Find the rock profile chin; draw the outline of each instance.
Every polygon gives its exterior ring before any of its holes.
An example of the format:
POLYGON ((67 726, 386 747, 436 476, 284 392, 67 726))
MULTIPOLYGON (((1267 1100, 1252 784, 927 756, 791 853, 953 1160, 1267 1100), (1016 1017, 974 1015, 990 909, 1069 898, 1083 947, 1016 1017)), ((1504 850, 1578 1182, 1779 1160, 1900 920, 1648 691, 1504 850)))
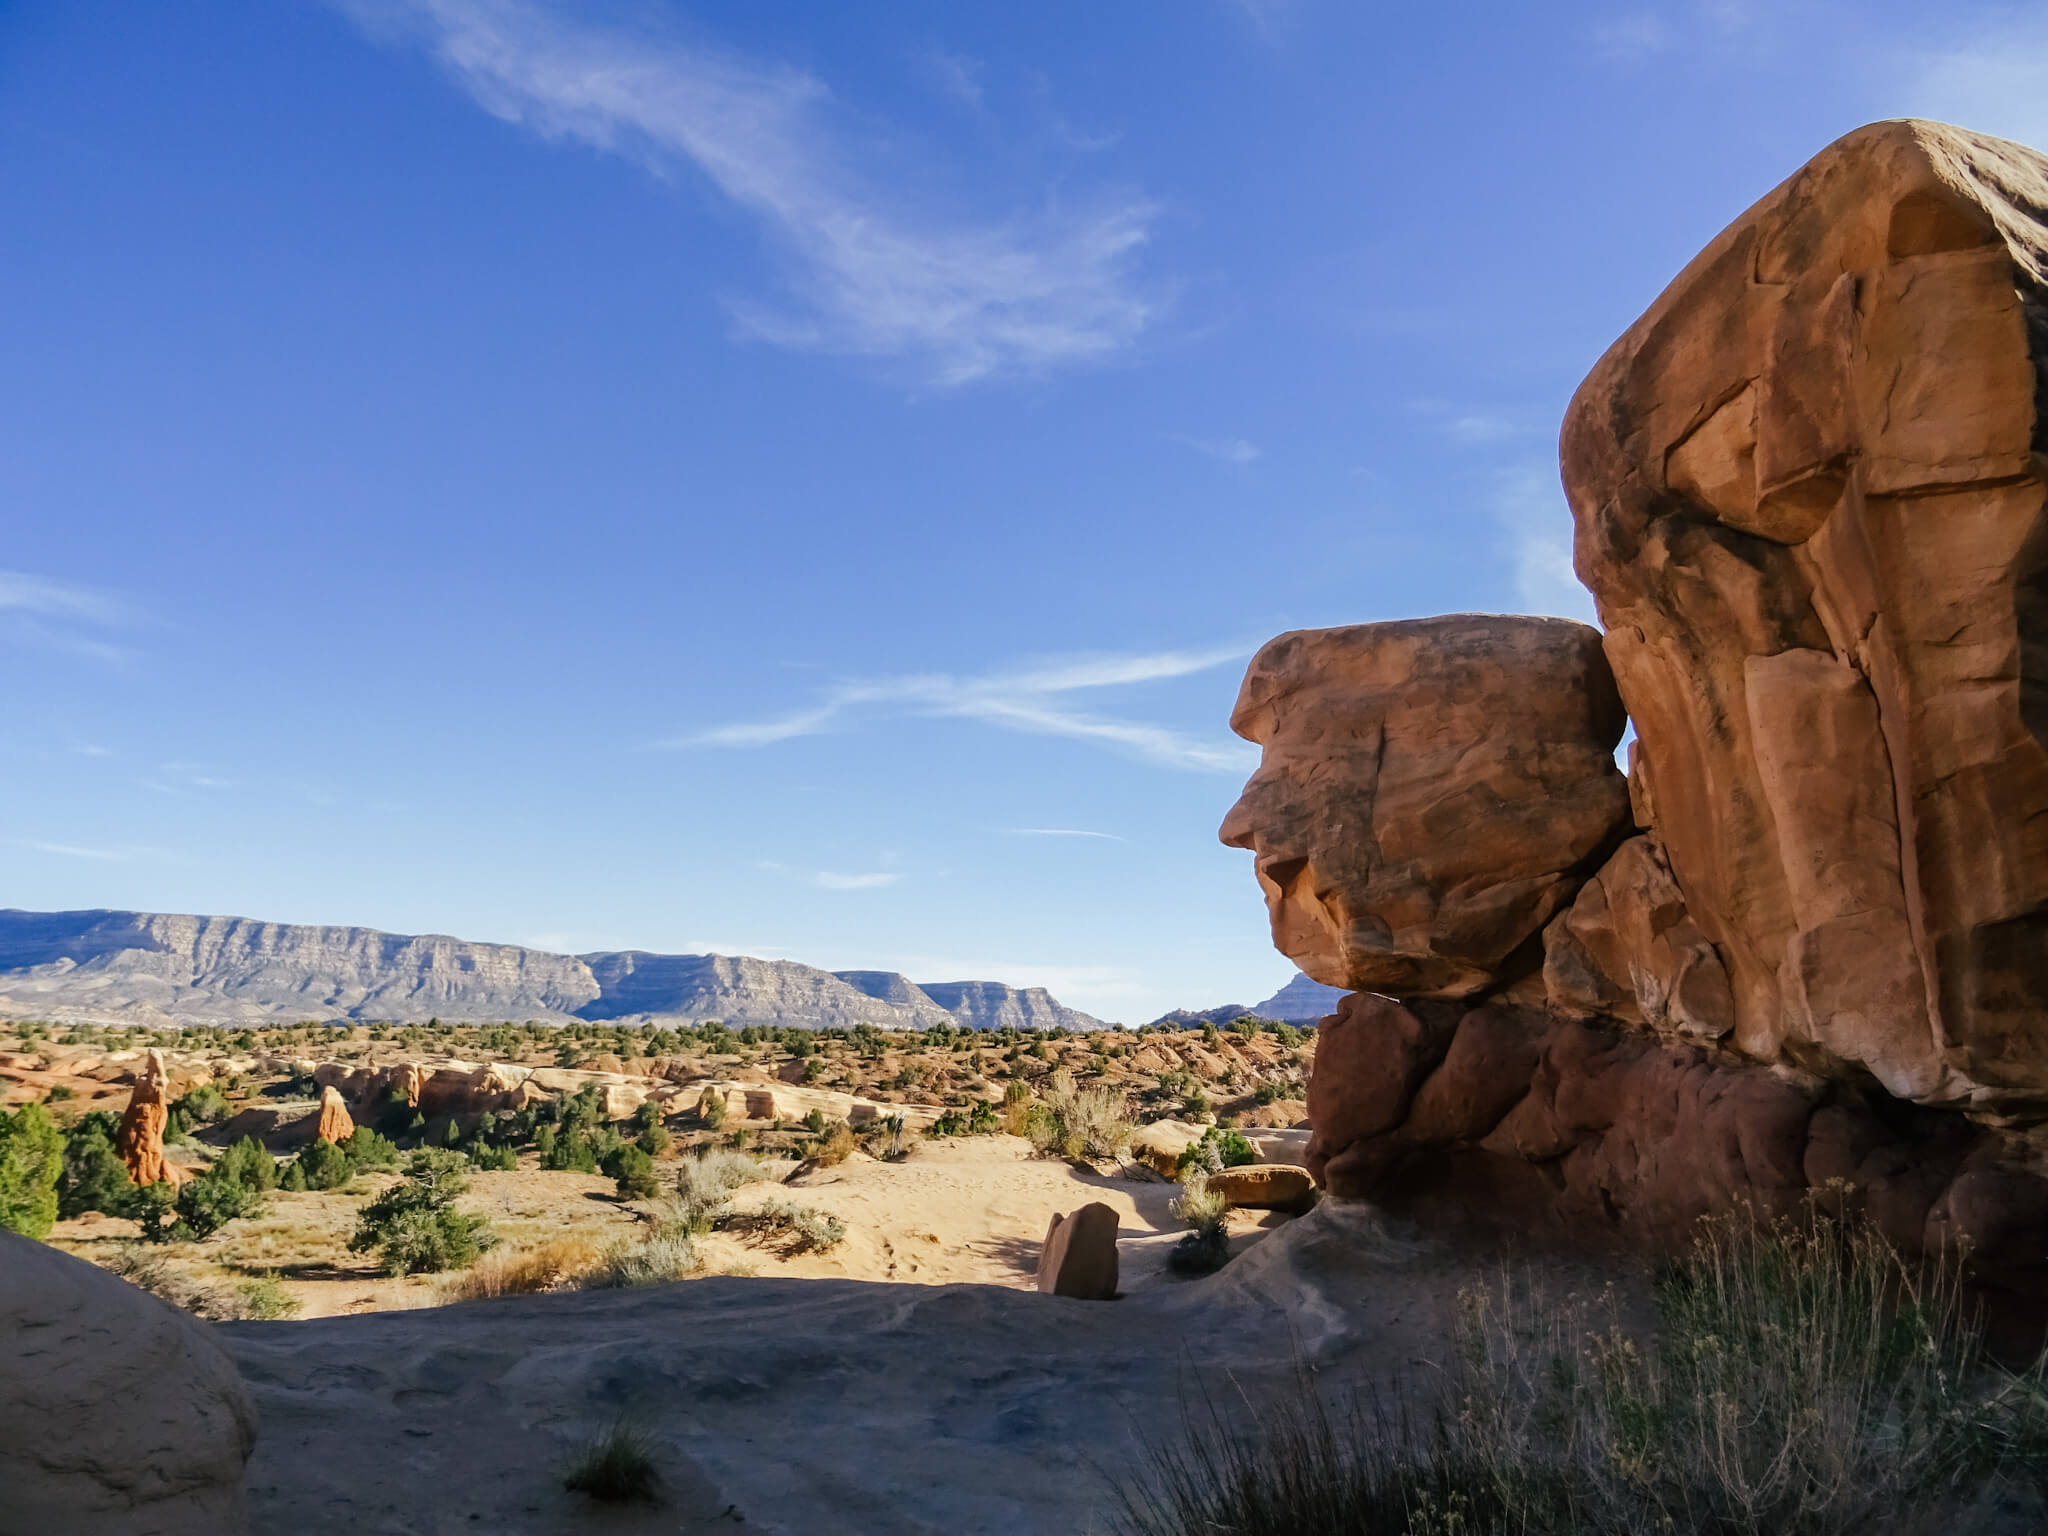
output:
POLYGON ((1898 121, 1864 127, 1837 142, 1728 226, 1600 360, 1569 406, 1560 447, 1579 576, 1593 592, 1605 633, 1555 620, 1469 615, 1282 635, 1253 660, 1232 724, 1265 752, 1222 837, 1254 852, 1278 947, 1314 979, 1353 990, 1322 1027, 1310 1095, 1311 1166, 1333 1194, 1490 1215, 1513 1225, 1599 1228, 1656 1247, 1684 1241, 1698 1215, 1746 1207, 1768 1217, 1829 1186, 1908 1252, 1966 1252, 1977 1281, 2043 1303, 2048 1287, 2048 804, 2048 156, 1934 122, 1898 121), (1624 709, 1636 732, 1625 783, 1610 760, 1624 709))

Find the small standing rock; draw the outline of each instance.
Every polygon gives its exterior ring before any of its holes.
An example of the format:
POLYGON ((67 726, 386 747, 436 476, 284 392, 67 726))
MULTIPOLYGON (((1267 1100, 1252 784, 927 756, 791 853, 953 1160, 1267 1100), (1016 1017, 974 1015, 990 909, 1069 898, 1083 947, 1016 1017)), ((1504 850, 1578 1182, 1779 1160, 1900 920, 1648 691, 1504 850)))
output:
POLYGON ((1118 1280, 1117 1215, 1112 1207, 1095 1201, 1068 1215, 1054 1214, 1043 1244, 1037 1274, 1037 1289, 1043 1293, 1080 1299, 1108 1300, 1116 1297, 1118 1280))

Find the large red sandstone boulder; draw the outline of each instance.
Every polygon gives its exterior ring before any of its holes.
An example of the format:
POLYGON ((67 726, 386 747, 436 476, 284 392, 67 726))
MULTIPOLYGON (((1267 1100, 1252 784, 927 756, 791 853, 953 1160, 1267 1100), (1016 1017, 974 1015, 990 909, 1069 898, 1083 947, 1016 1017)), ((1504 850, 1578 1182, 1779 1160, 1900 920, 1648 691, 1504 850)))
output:
POLYGON ((0 1446, 0 1530, 68 1536, 242 1536, 247 1530, 241 1478, 257 1435, 254 1408, 234 1365, 202 1323, 88 1263, 0 1229, 0 1446))
POLYGON ((1948 1111, 1902 1105, 1874 1089, 1784 1071, 1622 1025, 1563 1017, 1547 1009, 1503 1003, 1400 1002, 1360 994, 1322 1023, 1310 1096, 1309 1169, 1332 1196, 1374 1200, 1430 1219, 1455 1211, 1525 1228, 1604 1232, 1651 1249, 1683 1246, 1701 1216, 1747 1212, 1764 1217, 1794 1214, 1811 1193, 1834 1187, 1836 1200, 1864 1214, 1905 1254, 1965 1254, 1979 1283, 2038 1301, 2048 1296, 2048 1181, 2027 1169, 2001 1134, 1948 1111))
POLYGON ((1627 784, 1612 759, 1625 721, 1596 630, 1562 619, 1460 615, 1285 634, 1264 646, 1250 665, 1231 721, 1235 731, 1264 747, 1262 763, 1221 827, 1225 843, 1254 850, 1277 947, 1314 979, 1329 985, 1405 995, 1466 996, 1532 975, 1542 965, 1538 934, 1577 892, 1588 865, 1631 827, 1627 784))
POLYGON ((2048 721, 2040 702, 2039 655, 2048 644, 2048 543, 2038 385, 2048 352, 2048 159, 2024 147, 1928 122, 1886 122, 1859 130, 1831 146, 1724 230, 1610 350, 1576 394, 1562 431, 1563 474, 1577 524, 1576 569, 1595 594, 1615 675, 1639 734, 1635 803, 1696 929, 1726 964, 1734 1044, 1755 1059, 1795 1059, 1828 1073, 1865 1068, 1896 1095, 1930 1103, 2036 1106, 2048 1092, 2048 721))

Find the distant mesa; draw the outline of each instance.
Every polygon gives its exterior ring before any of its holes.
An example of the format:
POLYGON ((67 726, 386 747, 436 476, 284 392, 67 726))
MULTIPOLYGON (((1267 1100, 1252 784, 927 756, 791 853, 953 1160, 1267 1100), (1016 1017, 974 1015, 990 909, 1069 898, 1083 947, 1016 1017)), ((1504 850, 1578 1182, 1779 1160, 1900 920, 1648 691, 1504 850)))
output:
POLYGON ((261 1025, 283 1019, 470 1022, 719 1020, 733 1027, 927 1029, 937 1026, 1079 1031, 1105 1028, 1103 1021, 1060 1003, 1043 989, 984 980, 919 984, 891 971, 832 972, 795 962, 715 955, 668 955, 631 951, 574 955, 432 935, 408 936, 364 928, 279 924, 243 918, 97 910, 45 913, 0 908, 0 1017, 78 1021, 261 1025))
POLYGON ((1312 1026, 1324 1017, 1336 1012, 1338 1004, 1346 994, 1342 989, 1325 985, 1298 971, 1293 979, 1264 1001, 1254 1005, 1232 1003, 1201 1010, 1177 1009, 1151 1022, 1151 1028, 1189 1028, 1205 1023, 1223 1025, 1248 1015, 1262 1019, 1312 1026))

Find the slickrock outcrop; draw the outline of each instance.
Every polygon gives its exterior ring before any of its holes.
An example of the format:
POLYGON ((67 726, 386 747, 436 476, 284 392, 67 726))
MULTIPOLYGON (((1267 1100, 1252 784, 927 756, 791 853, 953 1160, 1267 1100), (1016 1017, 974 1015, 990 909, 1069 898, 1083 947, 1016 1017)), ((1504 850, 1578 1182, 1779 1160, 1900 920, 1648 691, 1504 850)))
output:
POLYGON ((1561 438, 1578 573, 1594 593, 1606 634, 1555 621, 1461 617, 1281 636, 1254 659, 1232 724, 1266 751, 1222 837, 1255 852, 1278 946, 1315 979, 1355 989, 1321 1030, 1311 1091, 1309 1167, 1334 1195, 1486 1208, 1518 1224, 1591 1223, 1655 1244, 1677 1241, 1708 1211, 1786 1212, 1830 1181, 1908 1253, 1968 1248, 1979 1280, 2048 1301, 2048 586, 2048 156, 1928 122, 1893 122, 1849 134, 1728 227, 1602 359, 1573 400, 1561 438), (1626 786, 1608 762, 1624 704, 1637 732, 1626 786))
POLYGON ((1277 1210, 1299 1213, 1314 1203, 1316 1184, 1306 1168, 1275 1164, 1242 1166, 1224 1169, 1207 1177, 1207 1188, 1233 1208, 1277 1210))
POLYGON ((236 1536, 247 1531, 241 1477, 256 1440, 256 1415, 238 1371, 204 1324, 102 1270, 42 1244, 0 1231, 0 1399, 0 1530, 91 1536, 236 1536))
POLYGON ((1117 1246, 1118 1216, 1110 1205, 1093 1201, 1069 1215, 1054 1215, 1044 1240, 1036 1277, 1037 1289, 1042 1293, 1080 1299, 1112 1300, 1116 1295, 1119 1276, 1117 1246))
POLYGON ((161 1051, 151 1048, 134 1080, 130 1101, 117 1128, 114 1147, 137 1185, 180 1181, 183 1172, 165 1158, 162 1137, 168 1123, 170 1075, 161 1051))
POLYGON ((313 1136, 314 1140, 338 1144, 347 1141, 353 1134, 355 1126, 340 1094, 331 1086, 322 1089, 313 1136))
POLYGON ((1468 996, 1541 970, 1540 930, 1571 899, 1590 868, 1629 828, 1629 793, 1612 755, 1626 722, 1596 630, 1562 619, 1461 615, 1443 618, 1286 634, 1267 644, 1252 661, 1231 720, 1235 731, 1265 747, 1263 761, 1221 830, 1225 843, 1254 850, 1277 947, 1319 983, 1405 995, 1468 996))
POLYGON ((2048 727, 2040 689, 2048 644, 2042 400, 2048 387, 2048 159, 2021 146, 1930 123, 1891 122, 1860 129, 1827 149, 1718 236, 1604 357, 1573 399, 1562 433, 1562 471, 1577 525, 1575 567, 1598 601, 1607 653, 1640 738, 1635 758, 1637 820, 1655 839, 1694 933, 1712 944, 1729 973, 1732 1043, 1747 1056, 1865 1069, 1901 1098, 2035 1111, 2048 1106, 2048 727))

